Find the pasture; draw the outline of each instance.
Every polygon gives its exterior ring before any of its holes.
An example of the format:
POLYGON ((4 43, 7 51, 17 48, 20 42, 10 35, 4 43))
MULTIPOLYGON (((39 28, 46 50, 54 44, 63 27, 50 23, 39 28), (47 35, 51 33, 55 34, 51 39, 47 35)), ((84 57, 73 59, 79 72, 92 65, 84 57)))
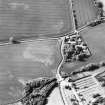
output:
POLYGON ((22 95, 23 88, 24 82, 28 81, 29 80, 41 77, 51 77, 55 76, 56 70, 62 58, 60 54, 60 46, 57 40, 52 40, 49 39, 45 40, 35 40, 31 42, 22 43, 18 45, 10 45, 0 46, 0 104, 5 104, 9 102, 11 102, 21 97, 22 95))
POLYGON ((9 37, 13 36, 17 38, 25 38, 36 37, 34 38, 41 37, 58 37, 62 35, 59 33, 64 33, 72 30, 72 25, 71 14, 69 10, 68 0, 0 0, 0 41, 8 40, 9 37))

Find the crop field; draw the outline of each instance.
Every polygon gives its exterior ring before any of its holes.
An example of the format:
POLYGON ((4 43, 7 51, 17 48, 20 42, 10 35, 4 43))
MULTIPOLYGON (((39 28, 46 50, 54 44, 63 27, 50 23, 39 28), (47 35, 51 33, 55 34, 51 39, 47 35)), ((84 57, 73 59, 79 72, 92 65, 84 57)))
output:
POLYGON ((105 60, 105 55, 104 57, 105 51, 105 29, 104 31, 105 27, 105 24, 104 23, 96 27, 87 29, 88 30, 84 30, 84 31, 80 33, 82 35, 90 49, 92 53, 92 58, 88 61, 91 62, 98 62, 104 60, 105 60))
POLYGON ((57 40, 52 40, 49 39, 45 40, 36 40, 32 42, 22 43, 18 45, 10 45, 0 46, 0 83, 0 103, 6 104, 4 103, 10 102, 20 97, 22 92, 21 92, 23 88, 24 82, 28 80, 37 78, 42 77, 51 77, 55 76, 56 70, 62 58, 60 54, 60 48, 59 44, 57 40))
POLYGON ((41 37, 46 37, 44 36, 51 37, 57 37, 62 34, 59 33, 61 33, 72 30, 72 22, 71 20, 68 2, 68 0, 0 0, 0 40, 2 41, 6 40, 11 36, 13 36, 17 38, 28 38, 33 36, 36 37, 40 36, 41 37))
POLYGON ((77 28, 79 28, 85 25, 89 22, 97 18, 99 10, 98 12, 98 7, 97 9, 94 5, 94 0, 71 0, 73 5, 72 5, 75 15, 76 13, 77 24, 78 24, 77 28))

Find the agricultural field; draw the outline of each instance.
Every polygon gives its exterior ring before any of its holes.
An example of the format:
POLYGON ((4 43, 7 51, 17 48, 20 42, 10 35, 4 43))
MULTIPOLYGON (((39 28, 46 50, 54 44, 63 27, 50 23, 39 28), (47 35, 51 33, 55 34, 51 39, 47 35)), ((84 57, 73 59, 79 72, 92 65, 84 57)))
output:
POLYGON ((59 33, 64 33, 72 30, 72 25, 71 14, 69 10, 70 8, 68 4, 68 0, 31 0, 0 0, 0 37, 0 41, 8 40, 9 37, 13 36, 17 38, 25 38, 36 37, 34 38, 41 37, 58 37, 62 35, 59 33))
POLYGON ((25 42, 18 45, 10 45, 0 46, 0 84, 0 103, 2 103, 6 104, 8 101, 11 102, 16 99, 17 99, 22 96, 23 86, 25 83, 25 81, 41 77, 54 77, 58 66, 61 61, 62 58, 60 54, 60 46, 57 40, 52 40, 48 39, 50 40, 37 40, 30 42, 25 43, 25 42))
POLYGON ((93 21, 94 20, 98 17, 99 13, 98 7, 97 9, 94 4, 94 0, 71 0, 72 2, 72 6, 73 12, 75 16, 77 23, 77 29, 80 28, 85 25, 89 22, 93 21))

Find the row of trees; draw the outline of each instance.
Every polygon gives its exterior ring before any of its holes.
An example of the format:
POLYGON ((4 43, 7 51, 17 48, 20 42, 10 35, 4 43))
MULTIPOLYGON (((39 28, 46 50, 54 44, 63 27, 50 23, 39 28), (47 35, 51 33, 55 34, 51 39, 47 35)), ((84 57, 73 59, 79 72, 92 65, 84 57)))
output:
POLYGON ((91 104, 93 105, 105 105, 105 98, 102 97, 102 96, 98 96, 94 98, 97 99, 91 104))
POLYGON ((100 20, 97 20, 92 22, 87 26, 94 27, 100 24, 105 22, 104 18, 100 18, 100 20))
POLYGON ((71 82, 72 80, 73 82, 72 77, 74 75, 75 75, 79 73, 88 72, 94 71, 100 68, 101 67, 105 67, 105 61, 101 61, 100 63, 91 63, 85 66, 84 66, 77 70, 70 73, 66 73, 63 71, 60 72, 60 73, 62 77, 62 78, 66 78, 69 77, 71 82), (71 78, 70 79, 70 77, 71 77, 71 78))
POLYGON ((73 10, 74 21, 75 23, 75 28, 78 29, 79 25, 78 27, 77 15, 76 17, 76 12, 77 11, 73 10))
POLYGON ((91 63, 83 67, 76 71, 73 71, 71 74, 73 75, 84 72, 95 71, 95 70, 100 68, 101 67, 105 66, 105 62, 103 61, 99 63, 91 63))
POLYGON ((37 80, 30 83, 27 83, 26 87, 25 88, 25 97, 21 100, 22 104, 27 105, 45 105, 46 104, 48 100, 47 99, 48 97, 51 93, 54 88, 58 85, 57 80, 56 78, 49 78, 51 79, 47 79, 43 80, 44 79, 37 81, 37 80))

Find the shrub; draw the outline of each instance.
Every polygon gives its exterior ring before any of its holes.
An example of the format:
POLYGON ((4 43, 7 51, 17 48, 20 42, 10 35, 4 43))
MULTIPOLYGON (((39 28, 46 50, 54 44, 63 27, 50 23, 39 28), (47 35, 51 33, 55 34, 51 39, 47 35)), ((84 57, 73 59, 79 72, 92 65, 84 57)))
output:
POLYGON ((102 82, 102 87, 105 87, 105 80, 103 84, 102 82))
POLYGON ((87 65, 86 65, 85 69, 87 70, 85 71, 93 71, 99 68, 101 66, 99 64, 91 63, 87 65))
POLYGON ((100 66, 105 66, 105 61, 101 61, 100 64, 100 66))
POLYGON ((98 94, 94 94, 93 97, 94 98, 100 97, 100 94, 96 93, 98 94))
POLYGON ((79 62, 80 61, 84 61, 85 59, 86 57, 87 59, 87 55, 83 53, 84 54, 79 54, 78 57, 79 62))
POLYGON ((101 2, 97 2, 97 6, 98 8, 102 8, 103 10, 103 3, 101 2))
POLYGON ((60 72, 62 73, 60 73, 62 78, 65 78, 69 77, 69 73, 67 73, 63 71, 60 72))

